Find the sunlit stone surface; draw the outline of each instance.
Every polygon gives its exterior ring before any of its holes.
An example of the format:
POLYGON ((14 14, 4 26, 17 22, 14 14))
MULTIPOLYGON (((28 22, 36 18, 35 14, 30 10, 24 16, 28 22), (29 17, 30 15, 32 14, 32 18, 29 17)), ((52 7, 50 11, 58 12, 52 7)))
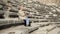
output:
MULTIPOLYGON (((2 32, 6 32, 7 34, 14 34, 15 32, 16 34, 29 34, 28 32, 34 30, 38 27, 39 29, 33 32, 31 32, 30 34, 60 34, 59 32, 60 32, 60 28, 59 27, 60 27, 60 6, 53 3, 52 3, 53 5, 51 5, 51 3, 49 3, 49 5, 48 4, 46 5, 46 4, 41 3, 35 0, 0 0, 0 26, 3 26, 4 25, 4 26, 9 24, 24 23, 23 20, 20 19, 19 18, 18 16, 20 15, 18 13, 19 13, 19 9, 22 4, 25 7, 23 11, 25 11, 26 14, 28 14, 26 16, 28 16, 31 22, 31 24, 34 24, 34 25, 31 25, 31 27, 26 28, 25 26, 22 26, 19 28, 19 27, 15 26, 21 30, 14 30, 14 27, 10 29, 4 30, 2 31, 0 29, 1 33, 6 34, 2 32), (32 26, 37 26, 37 27, 32 27, 32 26), (25 27, 26 29, 23 28, 23 27, 25 27), (36 23, 37 25, 35 25, 36 23), (39 25, 39 27, 37 25, 39 25), (22 29, 20 29, 22 27, 22 29), (8 31, 9 33, 7 33, 8 31), (13 32, 12 29, 13 29, 13 32), (11 31, 10 30, 11 30, 11 31), (27 31, 26 31, 27 30, 27 31), (12 33, 11 32, 12 32, 12 33)), ((51 2, 51 1, 48 1, 51 2)), ((43 2, 43 1, 41 0, 43 2)), ((44 2, 45 3, 45 2, 44 2)))

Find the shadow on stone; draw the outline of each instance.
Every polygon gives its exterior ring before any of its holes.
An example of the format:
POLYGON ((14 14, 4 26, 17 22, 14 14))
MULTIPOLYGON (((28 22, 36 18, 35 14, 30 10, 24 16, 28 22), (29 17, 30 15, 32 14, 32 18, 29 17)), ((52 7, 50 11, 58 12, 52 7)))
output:
POLYGON ((16 24, 11 24, 0 26, 0 30, 12 27, 13 26, 24 25, 24 23, 14 23, 16 24))

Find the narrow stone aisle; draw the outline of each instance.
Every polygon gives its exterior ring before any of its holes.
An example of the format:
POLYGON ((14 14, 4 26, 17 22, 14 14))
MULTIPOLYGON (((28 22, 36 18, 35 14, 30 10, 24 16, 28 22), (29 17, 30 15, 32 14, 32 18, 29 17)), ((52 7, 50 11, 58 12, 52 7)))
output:
POLYGON ((31 33, 32 34, 46 34, 46 31, 44 31, 39 28, 39 29, 31 33))
POLYGON ((57 34, 60 30, 60 28, 55 28, 55 25, 51 25, 43 27, 42 27, 35 31, 30 34, 57 34), (47 31, 50 30, 49 32, 47 31))

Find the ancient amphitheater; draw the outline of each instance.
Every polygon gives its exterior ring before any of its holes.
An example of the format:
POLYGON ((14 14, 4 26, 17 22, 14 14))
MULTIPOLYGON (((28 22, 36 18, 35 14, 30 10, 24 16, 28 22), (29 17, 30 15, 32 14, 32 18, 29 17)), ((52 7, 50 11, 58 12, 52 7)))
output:
POLYGON ((0 34, 60 34, 60 3, 59 5, 60 1, 60 0, 0 0, 0 34), (19 18, 20 15, 18 14, 19 12, 19 7, 22 5, 26 8, 22 11, 26 11, 24 12, 28 15, 25 16, 28 16, 31 22, 31 27, 25 27, 24 25, 24 21, 20 19, 19 18), (12 9, 7 9, 10 8, 12 9), (8 27, 10 28, 7 28, 8 27), (4 28, 5 28, 5 29, 4 30, 4 28))

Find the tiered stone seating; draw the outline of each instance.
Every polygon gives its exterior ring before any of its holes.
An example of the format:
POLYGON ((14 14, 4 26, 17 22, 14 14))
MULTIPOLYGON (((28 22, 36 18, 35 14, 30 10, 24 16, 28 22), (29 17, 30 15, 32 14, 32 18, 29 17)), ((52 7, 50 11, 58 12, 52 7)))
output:
MULTIPOLYGON (((31 21, 33 21, 35 23, 34 21, 36 21, 37 20, 37 22, 57 22, 60 21, 59 19, 59 6, 55 6, 55 5, 49 6, 49 5, 42 4, 37 1, 29 0, 28 1, 27 0, 9 0, 8 1, 6 0, 6 2, 5 1, 2 1, 2 0, 0 1, 0 4, 1 5, 0 8, 1 10, 5 10, 6 11, 8 7, 11 7, 12 9, 9 11, 10 14, 13 14, 16 15, 16 13, 18 13, 19 9, 22 4, 25 8, 23 11, 25 11, 25 13, 29 13, 26 15, 29 16, 31 21), (10 12, 13 12, 13 13, 10 13, 10 12), (45 16, 48 15, 48 17, 45 16), (9 6, 7 7, 7 6, 9 6), (32 19, 34 19, 32 20, 32 19), (3 2, 3 3, 2 3, 3 2), (39 21, 38 20, 39 20, 39 21)), ((6 17, 6 16, 5 16, 6 17)), ((17 17, 18 18, 18 17, 17 17)))

